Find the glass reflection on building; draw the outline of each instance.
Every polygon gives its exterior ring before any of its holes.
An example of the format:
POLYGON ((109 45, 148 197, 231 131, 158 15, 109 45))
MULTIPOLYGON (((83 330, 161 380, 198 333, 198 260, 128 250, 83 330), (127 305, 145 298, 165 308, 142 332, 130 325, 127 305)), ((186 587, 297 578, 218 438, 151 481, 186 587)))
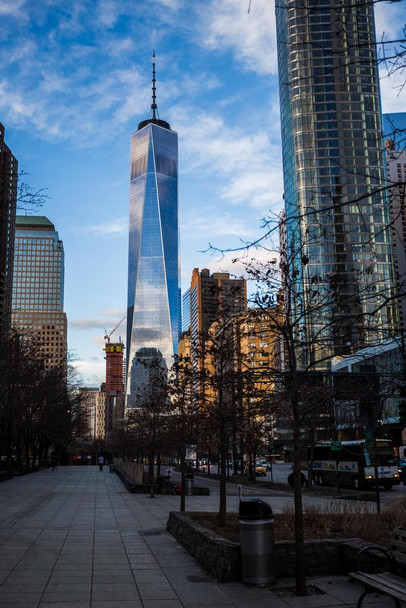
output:
POLYGON ((178 148, 177 133, 171 130, 167 122, 154 117, 140 123, 138 130, 131 136, 131 167, 129 229, 128 308, 127 317, 127 408, 133 408, 139 405, 142 388, 137 381, 138 369, 137 361, 147 349, 155 349, 167 370, 171 367, 177 348, 180 329, 180 303, 178 213, 178 148))
POLYGON ((277 4, 276 12, 286 221, 284 237, 290 258, 295 294, 292 304, 296 318, 303 318, 302 330, 308 344, 313 343, 311 358, 315 362, 328 354, 329 349, 338 352, 348 345, 355 349, 379 340, 392 332, 396 319, 393 303, 394 279, 385 187, 385 173, 383 157, 380 97, 375 42, 373 5, 363 1, 321 0, 299 3, 294 0, 283 0, 277 4), (313 285, 318 281, 318 296, 323 305, 315 306, 313 285), (335 291, 330 280, 340 277, 339 286, 335 291))

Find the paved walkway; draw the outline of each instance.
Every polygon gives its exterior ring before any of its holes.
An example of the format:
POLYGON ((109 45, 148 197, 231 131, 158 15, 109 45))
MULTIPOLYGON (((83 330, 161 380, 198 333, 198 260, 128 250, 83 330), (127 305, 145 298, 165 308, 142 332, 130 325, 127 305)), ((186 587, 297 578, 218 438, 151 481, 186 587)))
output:
MULTIPOLYGON (((56 471, 49 470, 0 483, 0 608, 206 608, 210 607, 261 608, 324 608, 336 606, 355 606, 361 590, 357 584, 349 584, 345 577, 326 577, 310 581, 326 593, 303 598, 280 596, 277 589, 247 587, 240 583, 219 584, 211 580, 165 529, 169 510, 179 510, 179 496, 158 496, 154 500, 144 495, 129 494, 115 474, 110 474, 107 466, 101 473, 96 466, 90 467, 61 467, 56 471)), ((218 510, 218 494, 208 497, 187 497, 187 510, 218 510)), ((363 605, 385 608, 394 605, 389 599, 369 596, 363 605)), ((229 509, 236 512, 238 504, 236 496, 229 496, 229 509)), ((278 588, 293 585, 293 581, 278 581, 278 588)))

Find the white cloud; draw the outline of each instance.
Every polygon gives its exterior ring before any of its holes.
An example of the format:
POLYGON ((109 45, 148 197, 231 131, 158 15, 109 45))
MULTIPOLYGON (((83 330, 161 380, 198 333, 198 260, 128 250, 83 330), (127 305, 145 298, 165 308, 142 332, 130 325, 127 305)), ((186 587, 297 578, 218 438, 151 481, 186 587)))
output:
POLYGON ((127 218, 115 218, 108 222, 104 222, 100 224, 82 227, 76 227, 73 231, 76 235, 90 237, 88 236, 100 237, 112 237, 121 236, 127 234, 128 230, 128 222, 127 218))
POLYGON ((228 183, 220 189, 221 196, 233 204, 245 204, 254 207, 264 214, 271 208, 279 210, 283 190, 280 146, 271 143, 269 136, 263 127, 254 131, 251 123, 250 130, 244 131, 240 128, 227 126, 219 114, 213 115, 206 113, 176 108, 173 114, 180 137, 181 147, 185 154, 185 161, 184 171, 189 173, 200 172, 225 179, 228 183))
POLYGON ((24 6, 27 2, 24 0, 0 0, 0 15, 5 16, 10 16, 26 20, 27 18, 26 11, 24 10, 24 6))
POLYGON ((380 71, 380 84, 382 104, 382 109, 383 113, 395 112, 399 112, 403 110, 405 106, 406 93, 405 80, 405 73, 399 72, 394 73, 389 77, 386 71, 386 68, 382 67, 380 71))
POLYGON ((378 50, 381 93, 383 112, 399 112, 404 108, 406 93, 406 88, 404 87, 405 77, 405 67, 401 68, 402 63, 396 63, 396 54, 401 49, 402 43, 391 44, 391 41, 399 40, 404 41, 404 32, 403 30, 406 19, 406 8, 404 3, 391 3, 386 2, 376 2, 374 6, 376 26, 376 33, 378 44, 378 50), (396 65, 397 69, 391 69, 396 65), (387 60, 383 61, 385 55, 387 60))
POLYGON ((209 214, 205 208, 205 212, 201 215, 195 211, 186 213, 181 219, 180 233, 184 235, 185 239, 194 241, 199 238, 203 237, 208 238, 224 236, 233 236, 246 239, 255 238, 255 229, 251 220, 234 217, 232 213, 226 213, 219 215, 217 210, 215 214, 209 214))
MULTIPOLYGON (((272 260, 279 260, 278 252, 273 250, 268 251, 267 249, 260 247, 253 247, 248 250, 217 252, 209 254, 201 254, 201 258, 195 258, 195 262, 194 267, 201 269, 208 268, 210 273, 219 272, 227 272, 234 278, 245 278, 247 281, 247 291, 249 297, 255 290, 254 280, 250 279, 247 270, 247 265, 251 265, 254 267, 258 264, 267 264, 272 260)), ((182 268, 182 279, 183 291, 190 287, 191 277, 191 269, 182 268)))
POLYGON ((126 314, 123 310, 117 309, 112 309, 110 310, 102 311, 102 317, 85 318, 73 320, 69 320, 69 326, 76 329, 82 330, 97 329, 106 330, 109 332, 119 324, 119 328, 122 332, 125 327, 124 321, 119 322, 126 314))
POLYGON ((381 40, 383 35, 386 40, 393 40, 399 38, 403 38, 402 31, 405 21, 405 7, 403 2, 398 2, 378 1, 374 3, 374 8, 376 32, 377 41, 381 40))
POLYGON ((202 27, 203 33, 199 39, 202 45, 214 51, 231 51, 237 60, 244 68, 256 71, 261 74, 275 74, 277 70, 274 4, 268 0, 253 0, 249 14, 248 11, 249 0, 211 0, 209 6, 205 5, 201 6, 199 27, 202 27))
POLYGON ((82 386, 94 386, 99 387, 101 383, 105 381, 106 370, 105 363, 102 359, 98 362, 85 360, 80 360, 73 363, 73 366, 81 378, 81 382, 82 386))
POLYGON ((158 0, 158 2, 167 8, 168 8, 175 11, 179 10, 181 8, 183 4, 183 0, 158 0))
POLYGON ((118 5, 110 0, 102 0, 99 4, 97 10, 97 17, 98 21, 104 25, 109 28, 113 27, 116 23, 119 17, 120 12, 118 5))
POLYGON ((93 329, 100 329, 104 330, 104 328, 108 323, 106 319, 94 318, 82 318, 84 319, 69 320, 69 326, 73 328, 86 330, 93 329))

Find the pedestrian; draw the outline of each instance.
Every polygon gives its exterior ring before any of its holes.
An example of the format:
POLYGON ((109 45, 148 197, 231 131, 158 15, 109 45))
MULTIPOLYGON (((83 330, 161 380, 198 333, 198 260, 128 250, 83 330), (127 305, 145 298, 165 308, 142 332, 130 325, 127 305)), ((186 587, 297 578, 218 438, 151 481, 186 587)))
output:
POLYGON ((52 471, 57 470, 57 458, 54 456, 52 456, 51 461, 52 467, 52 471))
POLYGON ((171 468, 167 468, 169 469, 166 469, 166 476, 169 481, 171 477, 173 473, 173 472, 171 468))
POLYGON ((101 455, 98 460, 99 466, 99 470, 102 471, 103 471, 104 459, 105 458, 101 455))

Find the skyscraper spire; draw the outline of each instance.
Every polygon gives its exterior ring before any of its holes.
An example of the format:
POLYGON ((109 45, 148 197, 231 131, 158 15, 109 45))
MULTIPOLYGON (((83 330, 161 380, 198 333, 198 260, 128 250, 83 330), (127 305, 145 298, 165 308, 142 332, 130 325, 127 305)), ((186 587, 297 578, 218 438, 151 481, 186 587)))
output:
POLYGON ((170 124, 165 121, 160 119, 157 107, 156 98, 156 81, 155 58, 155 49, 152 56, 153 63, 152 61, 152 101, 151 106, 152 114, 151 118, 144 120, 139 123, 138 130, 142 129, 147 125, 151 123, 170 130, 170 124))
POLYGON ((152 112, 152 120, 156 120, 157 105, 156 102, 156 81, 155 60, 155 49, 153 52, 153 62, 152 64, 153 68, 152 87, 152 102, 151 106, 152 112))

